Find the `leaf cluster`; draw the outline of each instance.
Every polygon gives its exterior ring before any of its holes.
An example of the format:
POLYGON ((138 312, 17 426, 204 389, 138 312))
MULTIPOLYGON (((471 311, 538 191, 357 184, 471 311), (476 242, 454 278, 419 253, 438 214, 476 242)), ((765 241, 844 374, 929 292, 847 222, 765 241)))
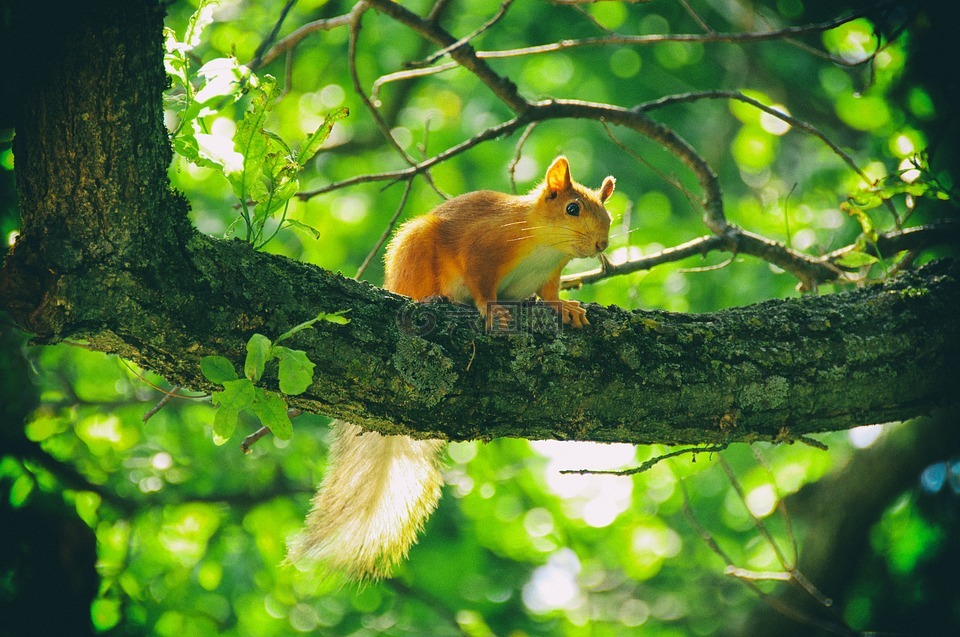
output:
POLYGON ((309 232, 316 238, 319 234, 316 229, 302 222, 287 218, 290 201, 300 189, 299 175, 305 164, 317 154, 331 133, 334 123, 350 114, 347 108, 340 108, 328 114, 317 128, 303 139, 296 152, 281 137, 266 128, 268 118, 280 95, 275 78, 268 74, 261 78, 233 56, 214 58, 193 72, 189 53, 200 43, 201 32, 211 21, 216 0, 204 0, 189 20, 182 42, 171 28, 165 28, 165 69, 178 91, 168 96, 168 105, 177 108, 178 124, 172 136, 174 150, 191 163, 217 172, 227 180, 238 202, 240 214, 234 224, 243 222, 243 238, 257 249, 263 248, 286 226, 309 232), (230 139, 220 130, 208 130, 206 118, 225 115, 224 109, 247 97, 250 102, 230 139), (272 230, 267 226, 270 220, 276 221, 272 230))
POLYGON ((223 356, 205 356, 201 361, 201 371, 208 380, 223 386, 223 390, 214 392, 210 397, 217 410, 214 417, 213 440, 218 446, 226 443, 234 433, 240 412, 250 409, 278 439, 289 440, 293 434, 293 426, 287 412, 287 404, 282 395, 293 396, 303 393, 312 383, 315 364, 309 360, 305 351, 279 345, 320 320, 342 325, 350 321, 340 313, 321 314, 292 328, 273 341, 262 334, 254 333, 248 341, 242 379, 237 373, 231 361, 223 356), (268 363, 278 361, 279 394, 257 384, 263 377, 268 363))

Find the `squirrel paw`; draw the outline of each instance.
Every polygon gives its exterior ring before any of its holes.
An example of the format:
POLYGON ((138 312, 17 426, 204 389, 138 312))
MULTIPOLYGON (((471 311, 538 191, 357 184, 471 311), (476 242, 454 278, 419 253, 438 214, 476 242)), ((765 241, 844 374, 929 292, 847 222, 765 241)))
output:
POLYGON ((579 328, 590 324, 586 316, 586 310, 580 305, 579 301, 571 300, 560 300, 560 307, 559 312, 564 324, 570 324, 575 328, 579 328))

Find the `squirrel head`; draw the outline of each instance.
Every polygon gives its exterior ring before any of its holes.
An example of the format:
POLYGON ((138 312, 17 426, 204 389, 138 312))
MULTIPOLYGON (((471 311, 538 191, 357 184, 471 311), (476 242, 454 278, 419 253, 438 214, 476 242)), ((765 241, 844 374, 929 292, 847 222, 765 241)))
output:
POLYGON ((537 198, 537 205, 533 208, 547 226, 552 243, 559 249, 571 257, 589 257, 597 255, 605 250, 609 242, 609 230, 612 218, 603 205, 615 189, 615 178, 607 175, 599 189, 593 190, 572 180, 568 159, 559 155, 548 168, 544 181, 534 192, 537 198))

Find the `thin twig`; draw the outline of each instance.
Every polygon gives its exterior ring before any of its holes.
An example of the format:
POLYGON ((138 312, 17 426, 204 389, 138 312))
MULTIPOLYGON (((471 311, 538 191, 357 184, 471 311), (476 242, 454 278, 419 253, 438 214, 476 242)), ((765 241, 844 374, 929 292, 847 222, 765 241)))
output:
POLYGON ((772 535, 762 518, 758 516, 752 511, 747 503, 746 493, 729 464, 723 457, 719 457, 719 462, 727 476, 731 485, 734 489, 754 523, 754 525, 766 541, 769 546, 773 549, 779 563, 786 568, 787 561, 786 557, 778 543, 772 535))
POLYGON ((359 268, 354 279, 359 280, 374 257, 386 242, 393 230, 396 223, 403 211, 414 182, 412 178, 405 182, 405 188, 397 208, 374 247, 370 251, 359 268))
POLYGON ((719 453, 729 446, 725 443, 702 447, 693 447, 681 449, 657 456, 644 462, 637 467, 623 470, 591 470, 587 469, 573 470, 563 470, 559 472, 562 474, 589 475, 601 475, 630 476, 645 472, 649 470, 664 460, 682 455, 691 454, 695 457, 698 453, 719 453))
POLYGON ((603 126, 609 138, 622 150, 642 164, 668 184, 672 186, 687 196, 690 201, 696 202, 703 208, 704 202, 700 200, 691 192, 677 179, 668 175, 660 170, 634 150, 621 141, 613 132, 607 122, 602 121, 603 126))
MULTIPOLYGON (((812 626, 836 635, 851 636, 858 634, 841 624, 839 624, 813 616, 784 602, 760 589, 753 578, 737 576, 737 580, 745 585, 765 603, 781 614, 796 621, 812 626)), ((677 480, 682 495, 684 516, 704 543, 725 563, 727 573, 733 575, 743 572, 735 566, 730 556, 721 548, 712 534, 702 526, 694 513, 685 482, 678 475, 677 480)))
POLYGON ((170 392, 165 392, 160 401, 153 407, 142 415, 142 422, 146 423, 167 404, 179 389, 179 386, 174 386, 170 392))
MULTIPOLYGON (((364 90, 359 77, 356 61, 357 46, 363 15, 369 7, 365 2, 359 2, 351 13, 352 19, 350 23, 350 35, 348 45, 348 66, 355 93, 359 96, 364 105, 370 113, 375 123, 387 141, 407 164, 412 167, 417 165, 416 160, 408 154, 404 148, 398 143, 389 126, 374 103, 364 90)), ((434 184, 429 172, 425 171, 424 176, 428 184, 441 194, 434 184)))
POLYGON ((297 0, 288 0, 286 4, 281 11, 277 21, 268 35, 259 46, 255 53, 253 62, 249 65, 251 69, 258 69, 263 63, 263 57, 267 49, 274 41, 286 17, 297 0))
POLYGON ((408 80, 420 77, 424 77, 461 67, 458 62, 450 62, 442 65, 431 67, 410 69, 387 74, 378 78, 373 82, 371 90, 371 99, 378 108, 381 104, 379 97, 381 87, 388 83, 404 80, 408 80))
POLYGON ((636 106, 635 110, 647 112, 673 104, 691 102, 706 99, 732 99, 746 103, 791 125, 819 139, 824 143, 856 173, 867 184, 874 183, 848 154, 841 149, 816 127, 804 121, 766 105, 737 91, 711 90, 713 91, 692 92, 668 96, 636 106))
POLYGON ((466 151, 483 142, 505 136, 510 134, 526 123, 519 118, 515 118, 506 122, 489 128, 469 139, 407 169, 371 174, 360 175, 344 180, 310 191, 306 191, 296 194, 302 200, 307 200, 315 196, 359 184, 385 181, 396 182, 410 179, 419 174, 423 174, 430 168, 466 151))
POLYGON ((262 56, 258 65, 252 63, 248 66, 255 70, 268 64, 281 55, 293 50, 299 43, 309 35, 316 32, 330 30, 350 24, 351 14, 349 13, 337 17, 313 21, 304 25, 286 37, 281 40, 262 56))
POLYGON ((714 34, 716 33, 699 13, 694 10, 687 0, 679 0, 680 4, 696 23, 708 34, 714 34))
POLYGON ((862 11, 829 21, 760 32, 736 33, 727 33, 711 32, 703 34, 680 34, 616 35, 600 37, 562 40, 548 44, 504 50, 477 51, 476 56, 481 59, 493 59, 515 57, 557 52, 581 47, 611 45, 648 45, 668 42, 729 43, 750 43, 783 39, 788 37, 826 32, 861 17, 866 13, 862 11))
POLYGON ((245 437, 240 446, 241 453, 249 454, 251 450, 252 445, 270 433, 270 428, 262 426, 251 434, 245 437))
POLYGON ((516 195, 517 189, 515 175, 517 167, 522 157, 522 150, 527 140, 532 134, 538 123, 534 122, 526 127, 517 142, 514 157, 511 161, 508 167, 509 181, 511 185, 512 192, 516 195))
POLYGON ((454 50, 463 46, 493 26, 503 18, 514 0, 504 0, 496 14, 490 19, 470 34, 443 48, 428 57, 421 62, 410 64, 411 68, 417 68, 427 66, 454 50))

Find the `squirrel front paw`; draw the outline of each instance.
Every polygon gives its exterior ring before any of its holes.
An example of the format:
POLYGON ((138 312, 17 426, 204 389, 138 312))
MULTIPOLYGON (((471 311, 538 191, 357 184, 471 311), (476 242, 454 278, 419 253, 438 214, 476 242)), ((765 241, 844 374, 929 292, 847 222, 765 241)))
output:
POLYGON ((590 324, 586 316, 586 310, 580 305, 579 301, 571 300, 559 300, 560 306, 559 311, 563 324, 570 324, 575 328, 581 328, 586 325, 590 324))

